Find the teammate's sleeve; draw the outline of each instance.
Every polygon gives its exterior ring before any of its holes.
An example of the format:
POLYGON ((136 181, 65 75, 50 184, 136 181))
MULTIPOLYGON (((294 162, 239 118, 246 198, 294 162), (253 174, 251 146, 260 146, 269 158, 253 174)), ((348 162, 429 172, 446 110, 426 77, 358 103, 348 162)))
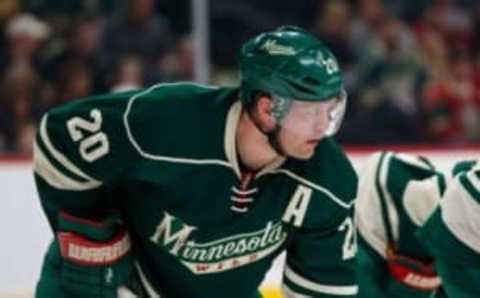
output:
POLYGON ((359 297, 381 297, 417 295, 421 291, 414 289, 423 286, 425 291, 435 291, 438 284, 438 278, 426 276, 424 280, 432 280, 432 286, 428 288, 424 285, 414 282, 419 279, 405 278, 420 273, 403 267, 399 267, 392 256, 406 256, 410 259, 425 260, 429 262, 428 254, 415 237, 414 232, 425 223, 438 204, 445 185, 445 175, 437 171, 426 158, 406 154, 390 152, 380 152, 371 155, 360 170, 358 198, 356 202, 356 222, 358 226, 359 236, 358 273, 359 279, 359 297), (387 250, 393 248, 390 259, 387 250), (389 240, 395 244, 389 246, 389 240))
POLYGON ((384 257, 387 249, 387 239, 385 223, 382 213, 381 200, 388 209, 389 219, 394 240, 398 240, 400 227, 410 227, 407 229, 415 229, 423 225, 439 203, 439 199, 445 187, 445 175, 437 171, 426 159, 411 155, 388 152, 378 152, 371 155, 360 170, 358 197, 356 202, 355 215, 359 233, 366 243, 380 255, 384 257))
POLYGON ((296 232, 287 249, 287 257, 284 272, 283 285, 283 289, 285 296, 290 298, 303 297, 356 297, 358 289, 356 282, 355 271, 356 245, 356 236, 350 210, 344 214, 338 216, 336 222, 331 225, 331 227, 325 230, 318 230, 305 228, 301 228, 296 232))
POLYGON ((430 252, 434 255, 437 269, 441 277, 445 288, 449 297, 467 298, 480 297, 480 288, 478 284, 480 277, 480 173, 474 169, 459 174, 450 182, 439 206, 418 233, 420 239, 430 252))

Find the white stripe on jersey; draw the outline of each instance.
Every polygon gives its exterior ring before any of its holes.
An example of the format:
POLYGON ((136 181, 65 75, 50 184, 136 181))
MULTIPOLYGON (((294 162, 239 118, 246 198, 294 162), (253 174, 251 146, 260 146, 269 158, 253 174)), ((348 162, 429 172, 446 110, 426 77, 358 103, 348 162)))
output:
POLYGON ((149 296, 149 298, 161 298, 161 297, 156 291, 147 279, 140 266, 138 263, 135 263, 135 266, 139 275, 141 283, 148 294, 149 296))
MULTIPOLYGON (((133 105, 136 100, 144 96, 158 88, 165 86, 172 86, 185 84, 189 84, 189 83, 185 82, 178 82, 174 83, 162 83, 154 85, 145 90, 134 94, 129 100, 125 111, 123 115, 123 121, 125 129, 128 139, 137 152, 144 158, 153 160, 177 163, 193 164, 198 165, 219 165, 230 168, 233 166, 230 163, 224 160, 210 159, 198 159, 177 157, 158 155, 149 153, 142 148, 135 138, 131 129, 129 120, 129 116, 133 105)), ((190 83, 191 85, 201 86, 210 89, 217 89, 217 87, 190 83)))
POLYGON ((346 286, 342 285, 343 286, 337 285, 327 285, 314 282, 305 278, 301 276, 295 272, 287 265, 285 265, 285 275, 289 280, 297 285, 306 289, 320 293, 328 294, 333 295, 356 295, 358 292, 358 285, 350 285, 346 286))
POLYGON ((326 188, 325 188, 306 179, 288 170, 284 169, 275 169, 277 170, 272 170, 267 173, 281 173, 286 175, 291 178, 300 182, 325 194, 326 196, 339 205, 344 208, 347 209, 351 208, 352 206, 355 202, 354 200, 349 203, 346 203, 336 196, 330 191, 326 188))
POLYGON ((477 173, 480 169, 480 165, 476 165, 471 171, 469 171, 466 175, 471 184, 480 192, 480 178, 478 177, 476 171, 477 173))
MULTIPOLYGON (((400 225, 398 212, 396 208, 387 185, 388 173, 390 165, 390 162, 394 154, 391 152, 386 152, 383 162, 380 169, 380 175, 379 179, 381 188, 385 197, 386 203, 388 210, 389 220, 391 224, 392 228, 393 237, 395 241, 399 239, 399 227, 400 225)), ((380 200, 380 197, 377 198, 380 200)))
POLYGON ((126 287, 124 286, 122 286, 117 289, 117 297, 120 298, 139 298, 138 296, 131 291, 126 287))
POLYGON ((48 135, 47 128, 48 114, 42 118, 40 126, 40 137, 43 143, 50 154, 61 164, 68 170, 91 183, 96 185, 97 187, 103 183, 91 177, 85 173, 72 163, 70 160, 54 147, 50 140, 48 135))
POLYGON ((311 296, 307 296, 302 294, 296 293, 284 284, 282 286, 282 297, 285 298, 311 298, 311 296))
POLYGON ((369 245, 382 257, 386 259, 387 240, 384 223, 381 215, 382 211, 379 194, 376 188, 376 179, 377 171, 380 171, 380 186, 385 194, 386 198, 386 202, 389 209, 390 219, 394 234, 395 239, 398 239, 398 234, 399 218, 398 213, 386 188, 386 181, 388 172, 389 161, 393 153, 386 153, 382 164, 380 164, 380 159, 382 152, 371 155, 367 161, 361 171, 359 171, 359 181, 358 196, 355 207, 355 220, 360 234, 369 245))
POLYGON ((443 220, 447 227, 457 239, 478 253, 480 253, 480 203, 473 198, 459 180, 463 176, 480 192, 480 182, 472 170, 468 174, 467 173, 457 176, 448 186, 445 194, 440 204, 442 212, 441 215, 443 220))
POLYGON ((95 181, 77 181, 65 175, 60 171, 49 161, 36 142, 34 144, 34 171, 41 177, 51 186, 58 189, 67 190, 85 190, 97 188, 102 183, 95 181))
POLYGON ((438 176, 434 176, 423 180, 411 180, 406 187, 404 193, 402 202, 406 213, 409 217, 411 221, 419 227, 423 225, 434 210, 438 206, 440 197, 441 197, 438 180, 438 176))

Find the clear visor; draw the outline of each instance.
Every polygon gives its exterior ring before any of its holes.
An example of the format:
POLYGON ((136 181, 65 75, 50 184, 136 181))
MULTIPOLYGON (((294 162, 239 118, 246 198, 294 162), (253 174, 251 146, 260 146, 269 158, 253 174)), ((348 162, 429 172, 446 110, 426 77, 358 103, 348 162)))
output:
POLYGON ((316 102, 311 102, 295 100, 273 96, 272 99, 273 101, 272 114, 280 127, 294 134, 305 137, 312 140, 319 140, 325 137, 333 136, 337 132, 341 125, 346 110, 347 94, 343 89, 339 96, 324 101, 316 102))

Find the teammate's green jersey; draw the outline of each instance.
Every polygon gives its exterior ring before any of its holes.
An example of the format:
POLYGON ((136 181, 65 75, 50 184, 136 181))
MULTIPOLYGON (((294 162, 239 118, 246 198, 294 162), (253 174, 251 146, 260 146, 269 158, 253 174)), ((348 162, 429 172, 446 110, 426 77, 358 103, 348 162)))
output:
POLYGON ((480 206, 479 201, 480 185, 478 173, 470 169, 475 166, 475 162, 460 162, 455 165, 452 175, 438 172, 426 159, 405 154, 397 154, 390 152, 375 153, 368 161, 360 177, 358 198, 356 212, 359 234, 358 270, 359 274, 359 297, 371 298, 436 297, 469 298, 480 297, 480 265, 480 206), (400 271, 387 261, 388 229, 391 229, 396 246, 396 253, 416 260, 405 263, 410 270, 400 271), (418 274, 418 265, 418 261, 432 264, 439 278, 418 274), (424 289, 441 281, 441 287, 430 291, 424 289), (389 218, 390 228, 386 225, 386 218, 389 218), (382 200, 386 205, 381 205, 382 200))
MULTIPOLYGON (((355 271, 356 238, 351 217, 357 182, 353 167, 332 138, 325 138, 318 146, 311 160, 281 159, 257 173, 242 172, 235 146, 236 128, 242 109, 236 89, 208 87, 184 83, 158 85, 136 92, 113 94, 76 101, 51 111, 42 119, 35 145, 35 177, 41 200, 53 230, 57 230, 58 214, 61 209, 78 217, 103 218, 113 209, 119 210, 128 228, 136 261, 135 269, 150 297, 258 297, 258 287, 276 256, 283 250, 288 251, 283 282, 285 292, 316 297, 355 297, 357 290, 355 271)), ((44 267, 54 270, 45 270, 41 280, 56 282, 48 273, 56 270, 55 264, 50 264, 47 257, 44 267)))
POLYGON ((358 199, 356 207, 356 218, 360 237, 358 258, 359 266, 359 297, 366 298, 411 298, 432 297, 433 292, 438 291, 437 286, 441 280, 435 275, 429 276, 421 274, 415 270, 417 260, 423 263, 432 263, 433 258, 423 247, 415 237, 415 233, 427 219, 437 205, 445 188, 445 176, 434 169, 432 165, 425 159, 405 154, 397 154, 390 152, 382 152, 371 155, 360 175, 358 199), (393 248, 396 255, 401 255, 415 261, 399 266, 388 257, 389 239, 396 244, 393 248))
POLYGON ((459 173, 450 182, 439 206, 418 233, 420 239, 436 260, 437 269, 442 278, 445 290, 450 298, 472 298, 480 297, 480 167, 474 163, 472 170, 459 173))

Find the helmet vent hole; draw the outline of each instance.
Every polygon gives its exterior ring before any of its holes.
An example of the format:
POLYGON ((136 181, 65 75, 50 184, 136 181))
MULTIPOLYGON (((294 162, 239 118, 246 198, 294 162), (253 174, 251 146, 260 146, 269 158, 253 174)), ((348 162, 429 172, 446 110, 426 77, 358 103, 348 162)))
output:
POLYGON ((307 88, 301 85, 294 82, 289 82, 289 83, 292 87, 298 91, 305 93, 309 93, 312 91, 307 88))
POLYGON ((303 78, 302 81, 306 84, 311 85, 315 85, 313 86, 317 85, 317 86, 321 84, 319 81, 313 78, 308 76, 308 77, 303 78))

